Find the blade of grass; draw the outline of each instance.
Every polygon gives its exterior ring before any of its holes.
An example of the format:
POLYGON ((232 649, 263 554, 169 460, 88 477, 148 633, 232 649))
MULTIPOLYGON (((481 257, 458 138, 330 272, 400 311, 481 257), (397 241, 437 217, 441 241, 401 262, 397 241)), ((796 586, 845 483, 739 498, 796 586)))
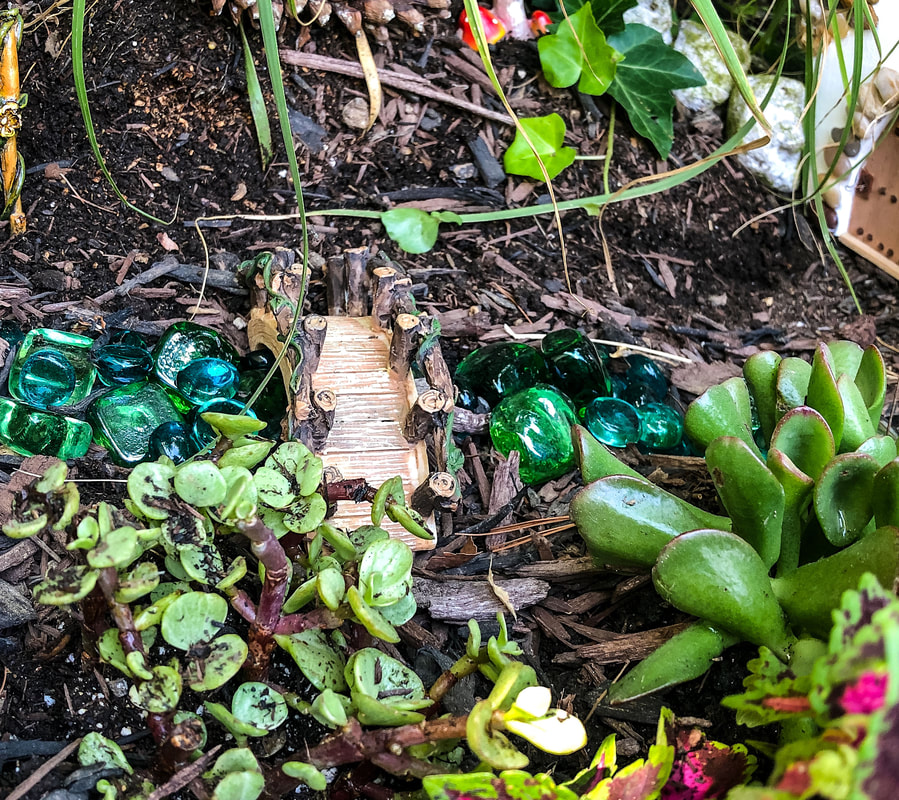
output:
POLYGON ((263 170, 267 169, 273 158, 274 153, 271 132, 268 115, 261 87, 255 66, 253 54, 249 46, 244 27, 243 16, 239 26, 242 43, 249 104, 258 142, 263 170))
POLYGON ((121 202, 131 210, 152 221, 162 225, 170 225, 177 216, 177 207, 171 221, 166 222, 141 209, 129 201, 120 190, 108 169, 99 147, 91 115, 87 94, 83 60, 84 26, 86 0, 73 0, 72 37, 72 50, 73 72, 76 94, 84 123, 87 136, 95 159, 103 175, 121 202))

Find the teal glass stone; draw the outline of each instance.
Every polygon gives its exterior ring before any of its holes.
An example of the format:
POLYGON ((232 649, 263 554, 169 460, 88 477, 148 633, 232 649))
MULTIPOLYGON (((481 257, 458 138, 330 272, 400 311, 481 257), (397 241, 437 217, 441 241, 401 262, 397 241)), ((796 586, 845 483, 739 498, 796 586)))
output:
POLYGON ((455 372, 454 381, 459 390, 459 405, 474 410, 472 405, 479 396, 492 408, 504 397, 534 386, 539 383, 547 383, 550 378, 545 359, 539 351, 525 344, 513 342, 501 342, 487 345, 472 352, 461 361, 455 372))
POLYGON ((122 466, 132 466, 148 459, 150 435, 163 423, 171 421, 184 421, 167 389, 158 383, 142 380, 112 390, 93 401, 87 408, 86 417, 93 428, 95 441, 107 449, 112 460, 122 466))
POLYGON ((182 463, 198 452, 186 424, 181 421, 168 421, 157 427, 151 434, 149 440, 149 459, 155 460, 164 455, 170 459, 176 464, 182 463))
POLYGON ((575 450, 571 435, 571 427, 577 420, 567 397, 550 387, 539 386, 523 390, 504 398, 494 409, 490 417, 489 429, 494 448, 505 456, 515 449, 520 455, 519 473, 523 482, 530 484, 540 483, 563 475, 575 467, 575 450))
POLYGON ((180 394, 192 404, 198 405, 217 398, 230 399, 235 395, 240 377, 236 367, 230 362, 217 358, 202 358, 192 361, 177 374, 176 386, 180 394))
POLYGON ((567 394, 577 404, 584 404, 596 397, 611 395, 611 383, 594 345, 582 332, 568 327, 548 333, 544 338, 541 346, 543 355, 550 370, 552 383, 567 394))
POLYGON ((73 405, 84 399, 90 392, 97 374, 89 355, 93 342, 89 337, 48 329, 35 329, 26 334, 12 363, 9 375, 9 391, 14 398, 36 406, 47 408, 63 405, 73 405))
POLYGON ((248 370, 262 370, 266 371, 272 367, 276 360, 276 356, 267 348, 259 348, 248 353, 241 358, 239 367, 241 372, 248 370))
POLYGON ((49 413, 8 398, 0 398, 0 442, 19 454, 27 456, 36 455, 47 455, 65 460, 83 457, 87 452, 91 442, 92 433, 90 425, 83 421, 69 417, 49 413))
MULTIPOLYGON (((258 434, 266 438, 278 438, 281 434, 281 423, 286 415, 288 402, 286 393, 280 373, 276 373, 256 400, 252 409, 259 419, 266 421, 266 428, 258 434)), ((256 369, 241 373, 235 398, 242 403, 246 403, 261 383, 267 373, 267 369, 256 369)))
POLYGON ((25 359, 18 374, 18 394, 24 402, 39 408, 64 405, 73 394, 76 384, 76 375, 74 367, 64 355, 48 348, 43 348, 34 352, 25 359))
POLYGON ((117 344, 126 345, 142 349, 146 349, 146 337, 136 331, 128 330, 122 330, 113 334, 109 339, 108 344, 117 344))
POLYGON ((649 402, 638 409, 642 424, 641 433, 639 444, 649 451, 667 451, 676 448, 680 443, 683 436, 683 419, 677 411, 669 406, 655 402, 649 402))
POLYGON ((7 320, 0 320, 0 337, 8 343, 10 348, 14 348, 23 341, 25 335, 19 327, 13 323, 7 320))
POLYGON ((628 387, 628 382, 624 375, 619 373, 610 374, 611 397, 621 398, 628 387))
POLYGON ((658 397, 656 391, 642 380, 638 380, 628 384, 618 396, 638 409, 649 403, 658 402, 658 397))
POLYGON ((625 376, 629 384, 639 381, 647 385, 654 394, 657 401, 662 402, 668 395, 668 380, 657 364, 647 357, 640 355, 634 355, 627 358, 629 366, 625 376))
POLYGON ((147 377, 153 369, 153 362, 152 357, 146 348, 123 343, 107 344, 97 349, 93 355, 94 363, 101 381, 106 385, 124 385, 138 381, 147 377))
POLYGON ((625 401, 617 398, 596 398, 584 410, 583 422, 590 432, 602 443, 614 447, 623 447, 630 443, 637 443, 641 439, 642 423, 637 409, 625 401))
MULTIPOLYGON (((199 451, 215 441, 216 435, 212 428, 202 418, 202 414, 208 412, 215 412, 238 415, 244 410, 244 403, 231 399, 215 399, 190 409, 187 420, 187 426, 192 441, 199 451)), ((256 419, 257 415, 251 409, 245 414, 256 419)))
POLYGON ((232 345, 217 332, 211 329, 191 322, 184 321, 173 324, 160 338, 153 351, 153 356, 156 375, 161 382, 172 388, 176 388, 177 374, 192 361, 203 358, 219 358, 237 366, 239 362, 239 355, 232 345))

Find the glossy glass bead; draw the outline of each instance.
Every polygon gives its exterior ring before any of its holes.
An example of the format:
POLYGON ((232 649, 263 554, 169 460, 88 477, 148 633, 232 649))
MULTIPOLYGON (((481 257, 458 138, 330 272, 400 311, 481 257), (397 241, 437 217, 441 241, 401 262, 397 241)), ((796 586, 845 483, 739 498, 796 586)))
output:
MULTIPOLYGON (((244 410, 244 403, 231 399, 214 399, 193 408, 189 413, 187 419, 187 426, 191 439, 198 450, 204 448, 215 440, 216 435, 212 428, 202 418, 202 414, 208 412, 215 412, 238 415, 244 410)), ((247 410, 247 415, 254 418, 258 416, 251 410, 247 410)))
POLYGON ((94 430, 94 440, 107 449, 112 460, 122 466, 132 466, 149 458, 149 437, 161 424, 172 421, 181 422, 183 418, 165 387, 157 383, 143 380, 114 389, 93 401, 88 407, 86 415, 94 430))
POLYGON ((88 396, 97 374, 90 358, 90 352, 93 342, 89 337, 48 329, 34 329, 25 336, 12 363, 9 375, 9 391, 13 397, 36 406, 45 407, 76 404, 88 396))
POLYGON ((612 373, 610 377, 611 397, 621 398, 624 393, 627 389, 629 384, 625 376, 620 373, 612 373))
POLYGON ((95 350, 93 355, 94 363, 101 381, 107 385, 124 385, 138 381, 148 376, 153 369, 153 362, 152 357, 146 348, 123 343, 107 344, 95 350))
POLYGON ((585 427, 601 442, 612 447, 623 447, 629 443, 637 443, 641 437, 641 419, 636 409, 628 403, 618 398, 596 398, 585 408, 583 420, 585 427))
MULTIPOLYGON (((281 423, 287 412, 287 397, 283 381, 279 373, 276 373, 256 400, 252 409, 258 418, 267 422, 266 428, 259 434, 266 438, 278 438, 281 434, 281 423)), ((245 404, 255 391, 267 374, 267 370, 250 370, 241 374, 235 399, 245 404)))
POLYGON ((568 327, 548 333, 542 341, 542 352, 550 370, 552 383, 562 390, 578 404, 584 404, 596 397, 611 395, 611 384, 601 359, 589 338, 579 331, 568 327))
POLYGON ((575 416, 568 399, 550 387, 540 386, 523 390, 505 398, 496 406, 491 415, 489 428, 492 441, 496 450, 505 455, 516 449, 520 455, 519 475, 524 483, 540 483, 563 475, 575 467, 575 452, 570 429, 575 422, 575 416))
POLYGON ((8 343, 10 348, 14 348, 23 341, 25 335, 19 327, 13 323, 7 320, 0 320, 0 337, 8 343))
POLYGON ((64 460, 83 457, 89 448, 92 434, 90 425, 83 421, 69 417, 52 414, 8 398, 0 398, 0 442, 21 455, 42 455, 53 456, 64 460))
POLYGON ((155 460, 164 455, 177 464, 184 462, 198 451, 190 435, 187 425, 181 421, 168 421, 157 427, 151 434, 149 440, 149 459, 155 460))
POLYGON ((146 349, 147 344, 145 336, 135 331, 129 330, 121 330, 111 335, 107 344, 117 344, 126 345, 142 349, 146 349))
MULTIPOLYGON (((176 377, 176 386, 180 394, 192 404, 198 405, 217 398, 230 399, 235 395, 240 377, 236 367, 229 362, 218 358, 202 358, 190 362, 176 377)), ((274 376, 280 379, 280 375, 274 376)))
POLYGON ((24 402, 39 408, 64 405, 73 394, 76 384, 76 375, 74 367, 64 355, 49 348, 43 348, 34 352, 24 360, 18 374, 17 394, 24 402))
POLYGON ((632 355, 627 358, 628 366, 626 377, 629 384, 640 381, 647 385, 654 394, 657 401, 662 402, 668 395, 668 381, 664 374, 655 362, 643 355, 632 355))
POLYGON ((248 370, 269 370, 274 364, 277 356, 267 348, 260 348, 249 352, 241 358, 239 367, 241 372, 248 370))
POLYGON ((233 346, 216 331, 190 322, 176 322, 162 335, 153 351, 153 356, 156 374, 160 381, 175 389, 177 374, 192 361, 203 358, 219 358, 236 365, 239 361, 239 356, 233 346))
POLYGON ((629 383, 618 396, 638 409, 643 406, 649 403, 658 402, 658 397, 656 391, 642 380, 638 380, 629 383))
POLYGON ((683 434, 683 419, 677 411, 669 406, 655 402, 649 402, 638 409, 642 424, 641 435, 639 442, 642 446, 651 451, 667 451, 677 447, 681 441, 683 434))
POLYGON ((525 344, 513 342, 500 342, 487 345, 472 352, 461 361, 456 370, 453 380, 464 397, 482 397, 491 408, 504 397, 549 380, 549 375, 545 360, 539 351, 525 344))

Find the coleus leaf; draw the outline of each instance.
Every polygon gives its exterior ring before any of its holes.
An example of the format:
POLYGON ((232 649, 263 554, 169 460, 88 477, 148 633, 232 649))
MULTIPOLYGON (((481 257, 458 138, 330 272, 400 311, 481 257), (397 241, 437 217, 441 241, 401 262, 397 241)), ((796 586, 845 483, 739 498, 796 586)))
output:
POLYGON ((504 154, 504 167, 507 173, 520 175, 543 181, 545 177, 541 164, 545 167, 546 175, 551 180, 573 163, 576 153, 574 148, 564 146, 565 126, 564 122, 558 114, 554 113, 543 117, 523 118, 518 121, 522 129, 517 131, 514 140, 504 154))
POLYGON ((704 85, 704 78, 686 57, 665 44, 660 34, 648 27, 637 24, 627 24, 622 32, 609 37, 608 42, 622 57, 608 91, 625 109, 635 130, 650 140, 662 158, 667 158, 673 141, 673 111, 675 103, 671 90, 704 85))

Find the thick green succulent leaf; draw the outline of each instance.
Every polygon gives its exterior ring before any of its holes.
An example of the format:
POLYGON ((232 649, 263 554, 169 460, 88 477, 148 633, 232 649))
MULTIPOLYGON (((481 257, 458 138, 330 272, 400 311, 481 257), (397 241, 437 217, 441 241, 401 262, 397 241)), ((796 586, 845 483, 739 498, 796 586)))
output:
POLYGON ((134 771, 117 743, 95 732, 89 732, 83 738, 78 749, 78 761, 84 767, 102 763, 103 767, 121 769, 129 775, 133 775, 134 771))
POLYGON ((325 689, 315 698, 310 707, 310 712, 314 718, 322 724, 333 729, 342 727, 347 724, 348 716, 352 711, 352 702, 348 697, 336 693, 329 689, 325 689))
POLYGON ((340 570, 332 568, 327 568, 318 572, 316 579, 316 586, 319 596, 326 607, 333 611, 337 610, 344 598, 346 589, 345 580, 343 574, 340 570))
POLYGON ((190 687, 195 691, 211 691, 224 685, 239 672, 248 655, 248 646, 237 634, 225 634, 216 638, 208 647, 208 651, 198 656, 195 661, 187 665, 186 674, 190 687))
POLYGON ((701 528, 719 528, 730 531, 731 523, 729 519, 703 511, 654 485, 645 479, 619 475, 613 475, 593 482, 578 493, 571 502, 569 513, 594 558, 605 563, 651 567, 662 549, 672 538, 686 531, 701 528))
POLYGON ((96 546, 86 554, 86 559, 89 565, 95 569, 113 568, 122 569, 128 566, 141 554, 142 550, 138 542, 137 530, 129 526, 124 526, 110 531, 101 537, 96 546))
POLYGON ((780 606, 774 596, 766 566, 753 548, 736 535, 721 530, 695 530, 680 535, 663 549, 653 570, 653 580, 659 594, 668 602, 683 611, 705 619, 731 633, 756 644, 769 646, 779 657, 786 659, 791 640, 780 606))
POLYGON ((835 546, 845 546, 857 540, 873 517, 873 506, 872 497, 874 478, 878 471, 878 464, 870 455, 850 453, 835 457, 826 468, 817 482, 814 492, 814 507, 817 518, 828 541, 835 546))
POLYGON ((664 643, 620 680, 612 684, 609 689, 609 699, 612 705, 624 703, 701 676, 709 669, 714 661, 728 647, 737 643, 738 638, 707 622, 699 620, 664 643))
POLYGON ((884 406, 886 391, 886 371, 882 355, 878 349, 873 345, 865 349, 855 380, 856 385, 867 407, 869 417, 876 429, 879 424, 884 406))
POLYGON ((848 376, 850 380, 854 381, 859 370, 863 356, 864 350, 856 343, 849 340, 836 340, 825 344, 831 357, 834 373, 838 377, 844 374, 848 376))
POLYGON ((178 551, 179 559, 179 564, 189 578, 205 585, 216 585, 228 576, 220 554, 216 548, 209 544, 187 545, 180 547, 178 551))
POLYGON ((843 401, 840 394, 833 362, 830 352, 824 344, 819 344, 816 349, 812 364, 806 398, 806 404, 819 412, 827 422, 833 434, 838 453, 842 451, 841 443, 843 435, 844 415, 843 401))
POLYGON ((328 783, 325 775, 312 765, 304 762, 294 761, 289 761, 282 764, 281 768, 284 773, 290 777, 300 781, 314 791, 319 792, 324 792, 327 788, 328 783))
POLYGON ((765 442, 770 442, 778 418, 776 388, 778 367, 782 359, 780 355, 772 351, 761 351, 754 354, 747 359, 743 368, 743 375, 754 401, 761 429, 765 442))
POLYGON ((812 369, 811 365, 803 359, 795 357, 783 358, 778 367, 776 386, 776 397, 778 418, 791 409, 806 405, 806 397, 812 369))
POLYGON ((892 436, 884 435, 875 435, 864 441, 855 452, 869 455, 875 460, 881 469, 895 459, 899 453, 896 440, 892 436))
POLYGON ((347 591, 346 598, 349 605, 358 621, 371 635, 388 642, 396 643, 401 639, 395 629, 377 609, 366 603, 361 593, 356 586, 350 586, 347 591))
POLYGON ((203 420, 209 425, 227 438, 233 440, 245 435, 256 433, 266 427, 265 422, 247 414, 241 415, 235 415, 218 412, 206 412, 201 415, 203 420))
POLYGON ((409 586, 405 595, 392 605, 379 607, 379 611, 384 618, 393 626, 400 626, 411 620, 417 610, 417 606, 415 598, 409 586))
POLYGON ((880 527, 886 525, 891 525, 899 527, 899 459, 894 459, 879 470, 875 477, 872 489, 872 503, 876 525, 880 527))
POLYGON ((313 531, 323 522, 327 512, 327 503, 321 495, 317 493, 298 497, 284 510, 283 524, 288 530, 301 534, 313 531))
POLYGON ((274 442, 263 440, 258 441, 249 441, 245 445, 230 447, 219 459, 218 464, 220 468, 239 466, 250 470, 266 458, 274 446, 274 442))
POLYGON ((899 563, 899 529, 891 526, 883 526, 835 554, 800 567, 792 573, 771 580, 773 591, 793 626, 820 638, 827 638, 832 624, 832 612, 839 607, 843 593, 858 586, 861 576, 867 572, 873 573, 883 585, 892 585, 899 563))
POLYGON ((283 471, 265 466, 257 469, 254 475, 254 482, 256 486, 259 500, 266 505, 275 509, 285 509, 297 496, 292 482, 283 471))
POLYGON ((296 494, 304 496, 310 495, 315 492, 321 482, 323 469, 322 461, 300 442, 292 441, 281 444, 267 459, 264 466, 275 469, 279 469, 287 476, 293 479, 296 483, 296 494))
POLYGON ((346 662, 343 654, 338 651, 329 640, 325 632, 319 629, 310 629, 299 633, 288 635, 276 635, 275 640, 279 646, 288 652, 307 679, 321 692, 329 689, 335 692, 341 692, 347 689, 345 674, 346 662))
POLYGON ((816 481, 835 454, 836 449, 833 435, 823 417, 815 410, 807 406, 800 406, 789 411, 780 419, 770 440, 770 447, 779 451, 803 474, 816 481))
POLYGON ((743 440, 757 455, 761 454, 753 438, 751 412, 751 402, 748 388, 744 378, 736 377, 711 387, 690 404, 685 415, 684 426, 689 438, 703 450, 715 439, 721 436, 734 436, 743 440))
POLYGON ((213 791, 211 800, 256 800, 262 793, 265 787, 265 777, 259 772, 242 771, 229 773, 222 778, 213 791))
POLYGON ((481 761, 498 770, 523 769, 529 763, 529 759, 514 746, 502 732, 492 730, 491 723, 494 708, 488 699, 478 702, 469 714, 466 726, 466 740, 471 750, 481 761))
POLYGON ((842 438, 840 445, 840 452, 853 452, 864 442, 876 434, 876 426, 869 417, 868 410, 864 400, 854 381, 850 379, 848 375, 841 375, 837 382, 837 387, 842 403, 844 415, 842 438))
POLYGON ((754 548, 769 569, 775 564, 780 554, 782 524, 785 505, 784 490, 777 478, 743 440, 735 437, 724 436, 716 439, 707 446, 705 455, 708 469, 719 496, 732 521, 732 530, 754 548))
POLYGON ((357 719, 364 725, 379 727, 395 727, 416 724, 425 720, 424 714, 411 709, 401 708, 383 702, 353 689, 351 693, 352 701, 357 719))
POLYGON ((198 592, 189 592, 178 597, 171 603, 163 614, 160 628, 162 636, 168 644, 181 650, 188 651, 195 645, 211 641, 222 628, 228 613, 228 604, 224 597, 214 593, 198 592))
POLYGON ((420 677, 412 670, 397 660, 374 648, 363 648, 352 655, 345 666, 344 675, 347 685, 355 692, 380 700, 389 705, 406 708, 421 708, 432 704, 428 699, 420 677))
POLYGON ((605 445, 600 442, 583 426, 575 425, 572 429, 572 438, 575 446, 576 458, 580 468, 583 481, 586 484, 611 475, 627 475, 635 478, 642 479, 642 475, 618 459, 605 445))
POLYGON ((477 772, 462 774, 430 775, 423 779, 423 787, 429 800, 455 800, 462 798, 473 800, 486 800, 499 797, 509 800, 578 800, 579 796, 566 787, 557 785, 550 775, 542 773, 534 775, 522 770, 503 770, 498 776, 491 772, 477 772))

